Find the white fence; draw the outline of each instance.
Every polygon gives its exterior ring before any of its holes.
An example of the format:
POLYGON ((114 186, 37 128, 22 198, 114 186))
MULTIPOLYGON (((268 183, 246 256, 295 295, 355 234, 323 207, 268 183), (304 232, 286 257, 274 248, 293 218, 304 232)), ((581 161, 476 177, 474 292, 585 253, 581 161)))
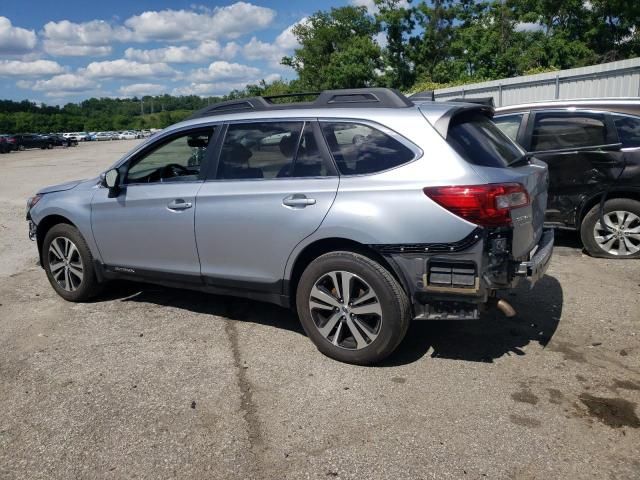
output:
POLYGON ((557 99, 593 98, 598 97, 640 97, 640 57, 626 60, 591 66, 485 82, 435 90, 434 94, 436 100, 444 101, 459 98, 493 97, 495 106, 506 106, 516 104, 557 99))

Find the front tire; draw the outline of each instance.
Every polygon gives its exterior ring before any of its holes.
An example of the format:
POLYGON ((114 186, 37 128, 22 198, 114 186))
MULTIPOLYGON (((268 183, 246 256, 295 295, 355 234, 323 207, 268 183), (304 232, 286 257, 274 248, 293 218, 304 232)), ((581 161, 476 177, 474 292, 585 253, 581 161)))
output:
POLYGON ((42 259, 44 268, 50 283, 58 295, 71 302, 84 302, 96 295, 100 291, 100 286, 97 280, 92 255, 83 237, 75 227, 67 224, 59 224, 52 227, 47 233, 43 242, 42 259))
POLYGON ((384 267, 364 255, 345 251, 339 251, 322 255, 309 264, 301 277, 296 294, 296 301, 299 318, 307 335, 321 352, 334 359, 349 363, 365 365, 381 361, 394 351, 405 335, 411 318, 409 300, 399 283, 384 267))
POLYGON ((580 230, 581 238, 588 253, 594 257, 607 258, 629 259, 640 258, 640 202, 632 199, 621 198, 605 201, 603 215, 606 228, 601 224, 600 211, 600 204, 595 205, 584 218, 580 230))

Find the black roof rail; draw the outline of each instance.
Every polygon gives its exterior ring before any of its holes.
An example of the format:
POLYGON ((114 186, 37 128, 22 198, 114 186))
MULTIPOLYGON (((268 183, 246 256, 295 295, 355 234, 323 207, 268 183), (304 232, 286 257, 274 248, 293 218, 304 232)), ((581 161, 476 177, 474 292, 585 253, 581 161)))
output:
POLYGON ((319 108, 337 108, 354 107, 377 108, 406 108, 415 104, 396 89, 382 88, 359 88, 353 89, 325 90, 319 93, 309 92, 268 96, 260 96, 215 103, 193 113, 186 120, 237 112, 275 110, 284 109, 319 108), (273 99, 292 97, 307 97, 309 96, 318 96, 314 101, 286 103, 274 103, 273 99))
POLYGON ((435 101, 435 94, 433 90, 427 90, 423 91, 417 92, 409 96, 408 98, 413 101, 435 101))

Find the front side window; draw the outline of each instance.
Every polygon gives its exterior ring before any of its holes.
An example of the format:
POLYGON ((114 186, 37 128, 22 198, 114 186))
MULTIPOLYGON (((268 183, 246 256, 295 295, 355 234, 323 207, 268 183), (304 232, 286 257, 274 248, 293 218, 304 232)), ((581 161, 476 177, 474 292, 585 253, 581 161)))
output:
POLYGON ((532 136, 531 151, 541 151, 607 145, 610 134, 608 130, 604 114, 587 112, 550 112, 548 113, 536 113, 532 136))
POLYGON ((613 115, 614 121, 618 136, 623 148, 629 148, 640 147, 640 118, 626 115, 613 115))
POLYGON ((201 167, 214 129, 210 128, 185 133, 166 142, 135 160, 129 167, 126 178, 125 183, 150 183, 176 181, 195 181, 201 179, 201 167))
POLYGON ((523 114, 516 114, 512 115, 506 115, 498 117, 494 117, 493 121, 499 127, 502 132, 515 142, 517 142, 517 135, 523 118, 523 114))
POLYGON ((258 122, 254 123, 229 124, 222 148, 217 175, 218 179, 236 180, 243 179, 268 179, 286 177, 291 176, 291 170, 300 141, 301 132, 303 128, 303 122, 258 122))
POLYGON ((323 134, 333 156, 339 171, 343 175, 366 174, 380 172, 403 164, 413 160, 415 156, 414 152, 394 138, 379 130, 366 125, 346 122, 328 122, 321 122, 323 134))

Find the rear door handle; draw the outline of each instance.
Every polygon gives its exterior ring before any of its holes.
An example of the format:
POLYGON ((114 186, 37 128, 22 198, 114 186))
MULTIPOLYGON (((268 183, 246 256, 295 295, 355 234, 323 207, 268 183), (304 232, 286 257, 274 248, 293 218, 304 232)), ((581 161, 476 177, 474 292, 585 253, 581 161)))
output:
POLYGON ((306 197, 306 195, 302 194, 293 194, 284 198, 282 202, 284 206, 292 207, 303 208, 310 205, 314 205, 317 201, 315 199, 306 197))
POLYGON ((192 207, 192 203, 190 202, 186 202, 182 199, 176 199, 172 201, 167 205, 168 209, 176 211, 184 210, 188 209, 192 207))

